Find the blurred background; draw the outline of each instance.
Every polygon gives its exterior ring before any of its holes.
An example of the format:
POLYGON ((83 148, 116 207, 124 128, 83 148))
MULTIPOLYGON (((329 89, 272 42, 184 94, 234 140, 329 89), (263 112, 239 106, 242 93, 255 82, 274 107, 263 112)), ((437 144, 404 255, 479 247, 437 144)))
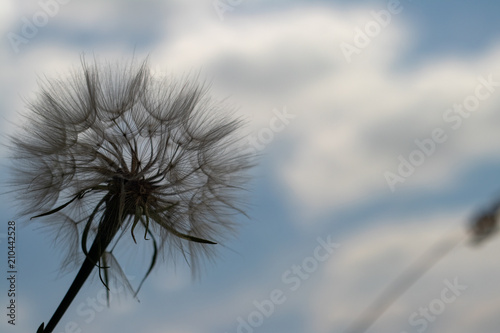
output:
MULTIPOLYGON (((249 120, 248 145, 261 154, 258 166, 252 171, 249 217, 239 216, 239 236, 221 247, 213 263, 206 263, 201 280, 192 282, 189 268, 181 261, 167 262, 150 276, 139 294, 140 303, 125 294, 113 297, 110 308, 105 307, 104 289, 98 278, 86 284, 59 324, 55 332, 145 332, 154 333, 243 332, 342 332, 399 274, 434 243, 462 232, 474 215, 500 198, 500 38, 499 3, 494 1, 448 1, 412 0, 390 1, 168 0, 63 0, 19 1, 3 0, 0 5, 0 107, 2 143, 20 120, 18 114, 37 90, 37 77, 62 75, 79 66, 81 55, 111 61, 149 56, 154 72, 179 75, 198 70, 211 80, 214 94, 238 106, 240 114, 249 120)), ((466 244, 455 249, 417 282, 370 328, 369 332, 498 332, 500 297, 500 239, 493 237, 476 248, 466 244)), ((12 196, 7 194, 0 199, 1 221, 1 332, 35 332, 42 321, 48 321, 77 272, 59 274, 61 255, 50 234, 24 219, 17 219, 17 325, 7 324, 7 222, 16 218, 12 196)), ((132 283, 137 285, 144 272, 126 261, 122 264, 132 283)), ((2 145, 1 181, 8 178, 8 153, 2 145)))

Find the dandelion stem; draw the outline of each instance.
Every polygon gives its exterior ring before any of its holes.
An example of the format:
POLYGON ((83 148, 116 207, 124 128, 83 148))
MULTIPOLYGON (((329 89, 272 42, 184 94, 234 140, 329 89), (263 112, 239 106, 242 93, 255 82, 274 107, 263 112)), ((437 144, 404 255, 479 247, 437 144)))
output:
POLYGON ((111 242, 115 235, 120 229, 123 219, 119 214, 119 207, 120 201, 119 196, 112 196, 108 194, 109 197, 106 203, 106 207, 97 234, 89 251, 81 267, 69 289, 45 328, 43 322, 36 333, 51 333, 54 329, 85 282, 105 251, 107 247, 111 242))

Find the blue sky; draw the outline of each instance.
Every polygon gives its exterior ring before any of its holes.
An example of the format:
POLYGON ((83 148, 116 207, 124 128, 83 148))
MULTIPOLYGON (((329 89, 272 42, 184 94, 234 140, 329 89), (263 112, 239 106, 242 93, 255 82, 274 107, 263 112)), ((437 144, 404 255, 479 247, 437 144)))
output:
MULTIPOLYGON (((500 100, 500 42, 499 3, 494 1, 456 1, 402 0, 384 27, 374 19, 373 12, 388 11, 388 1, 233 1, 226 12, 218 12, 211 1, 110 0, 106 1, 5 1, 0 4, 0 98, 2 144, 20 120, 18 114, 36 91, 37 76, 63 74, 78 65, 82 52, 110 60, 149 56, 153 71, 178 75, 197 69, 212 79, 214 95, 229 98, 249 122, 247 133, 261 144, 259 164, 252 172, 248 218, 239 215, 239 235, 222 246, 213 263, 207 263, 200 281, 191 281, 189 269, 181 260, 167 262, 150 277, 139 294, 140 304, 131 297, 117 297, 108 309, 97 303, 104 289, 96 277, 83 288, 55 332, 93 332, 138 331, 155 333, 242 332, 342 332, 400 272, 440 239, 459 235, 476 212, 488 206, 500 196, 500 118, 497 111, 500 100), (23 36, 23 25, 43 16, 43 7, 51 13, 31 36, 23 36), (411 156, 419 163, 408 177, 397 174, 401 159, 408 161, 411 156), (447 139, 433 144, 427 156, 415 141, 428 143, 438 129, 447 139), (276 114, 290 115, 279 131, 272 130, 276 114), (269 304, 273 291, 283 292, 270 311, 255 304, 269 304), (366 33, 371 26, 368 46, 356 45, 360 30, 366 33), (330 252, 320 246, 328 239, 340 246, 330 252), (26 43, 12 45, 12 34, 25 38, 26 43), (468 103, 471 110, 459 113, 452 108, 468 103), (386 173, 401 177, 390 187, 386 173), (358 50, 346 56, 345 44, 358 50), (271 129, 273 138, 264 140, 271 129)), ((498 255, 500 240, 493 238, 478 248, 462 245, 451 252, 389 308, 368 332, 495 332, 500 323, 497 313, 500 303, 498 255), (448 284, 456 281, 466 287, 448 303, 442 295, 452 295, 448 284), (419 314, 421 307, 436 312, 431 321, 419 314)), ((9 325, 2 314, 1 332, 34 332, 42 321, 48 321, 76 273, 59 274, 61 256, 48 231, 20 217, 17 222, 18 293, 16 326, 9 325)), ((140 263, 145 254, 132 248, 122 254, 125 270, 134 284, 141 278, 140 263)), ((16 218, 15 201, 7 193, 0 201, 3 216, 0 237, 7 232, 6 222, 16 218)), ((0 147, 2 181, 9 178, 7 149, 0 147)), ((1 280, 1 308, 8 303, 6 278, 1 280)), ((0 238, 1 253, 6 258, 5 239, 0 238)), ((5 258, 1 260, 1 270, 6 274, 5 258)))

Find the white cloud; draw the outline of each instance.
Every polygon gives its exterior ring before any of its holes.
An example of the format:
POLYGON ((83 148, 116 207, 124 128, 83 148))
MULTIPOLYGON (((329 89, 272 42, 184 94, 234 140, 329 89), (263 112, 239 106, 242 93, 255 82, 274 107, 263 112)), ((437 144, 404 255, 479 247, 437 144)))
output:
MULTIPOLYGON (((351 65, 348 70, 336 72, 332 71, 330 76, 321 81, 313 82, 302 91, 298 91, 292 99, 301 104, 300 128, 294 127, 297 145, 295 152, 285 163, 284 170, 277 171, 289 189, 295 206, 307 216, 322 212, 375 195, 391 194, 383 176, 384 171, 397 172, 399 154, 406 158, 416 147, 413 140, 428 138, 436 127, 442 127, 449 136, 448 142, 437 147, 437 152, 426 161, 406 183, 396 185, 403 192, 406 184, 424 189, 434 186, 442 186, 455 179, 459 170, 456 165, 468 165, 478 154, 488 156, 498 150, 498 118, 495 112, 495 102, 500 101, 500 89, 489 99, 481 103, 480 110, 463 121, 464 126, 454 132, 442 118, 444 111, 455 103, 462 103, 465 97, 473 93, 478 83, 477 76, 493 74, 495 79, 500 82, 500 68, 491 56, 499 53, 498 49, 492 49, 489 53, 470 62, 465 61, 449 63, 447 59, 439 59, 432 63, 400 73, 395 73, 382 62, 374 61, 368 66, 351 65)), ((390 50, 397 50, 396 42, 390 50)))
MULTIPOLYGON (((343 331, 365 310, 396 277, 436 244, 444 244, 445 240, 459 240, 463 234, 459 229, 462 213, 448 216, 434 216, 422 221, 414 219, 384 222, 383 228, 379 223, 374 223, 374 227, 352 236, 342 242, 343 246, 332 259, 327 262, 322 282, 315 286, 315 293, 309 298, 310 331, 321 332, 343 331)), ((411 314, 440 296, 445 280, 453 281, 457 277, 459 283, 468 287, 456 301, 447 305, 446 311, 436 319, 435 323, 430 323, 427 332, 453 331, 458 333, 474 331, 479 322, 499 324, 493 310, 498 308, 498 297, 492 295, 499 271, 495 261, 495 254, 500 248, 500 243, 498 236, 476 249, 463 245, 454 249, 433 267, 390 307, 377 321, 370 332, 389 332, 416 331, 415 327, 409 324, 408 319, 411 314)), ((493 326, 482 331, 493 331, 493 326)))
POLYGON ((312 217, 326 213, 348 203, 352 204, 371 196, 392 195, 382 173, 386 171, 397 172, 399 154, 407 158, 415 147, 414 140, 428 138, 435 127, 443 127, 450 138, 404 183, 395 185, 400 193, 410 188, 428 190, 451 183, 460 171, 457 165, 468 166, 479 155, 487 156, 499 148, 499 135, 496 129, 495 103, 500 99, 500 90, 481 104, 480 111, 468 118, 460 130, 454 131, 442 119, 444 111, 475 91, 478 75, 492 75, 500 81, 500 68, 496 60, 500 52, 500 48, 493 48, 473 59, 449 58, 435 58, 417 66, 397 70, 396 65, 403 59, 417 32, 397 16, 359 55, 355 55, 351 64, 347 63, 339 47, 342 41, 351 41, 357 28, 373 18, 369 14, 373 7, 346 11, 317 6, 241 17, 237 20, 216 21, 211 18, 197 22, 196 29, 185 26, 177 30, 171 42, 161 47, 159 59, 171 68, 185 70, 201 67, 214 77, 215 87, 220 92, 231 93, 242 107, 242 111, 253 118, 255 131, 267 125, 271 109, 286 105, 298 118, 276 137, 294 144, 289 156, 275 164, 275 172, 290 200, 298 220, 310 222, 312 217))

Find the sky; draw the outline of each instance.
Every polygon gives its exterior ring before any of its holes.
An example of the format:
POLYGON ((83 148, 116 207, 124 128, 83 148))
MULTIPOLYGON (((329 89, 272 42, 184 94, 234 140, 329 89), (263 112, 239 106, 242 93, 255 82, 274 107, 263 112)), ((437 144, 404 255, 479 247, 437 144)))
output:
MULTIPOLYGON (((152 71, 180 76, 195 70, 211 80, 213 94, 229 100, 248 121, 245 140, 259 152, 259 164, 250 172, 248 217, 237 215, 238 235, 219 247, 217 258, 205 264, 201 279, 192 281, 189 269, 182 259, 164 262, 148 279, 136 299, 117 289, 108 308, 103 300, 104 289, 97 276, 86 284, 54 332, 242 333, 291 332, 344 332, 394 280, 435 244, 461 239, 473 217, 496 202, 500 194, 500 123, 500 23, 497 18, 500 7, 498 1, 444 1, 416 0, 388 1, 218 0, 214 1, 148 0, 64 0, 18 1, 4 0, 0 5, 0 158, 0 181, 8 181, 11 162, 6 146, 8 134, 14 134, 27 101, 35 95, 39 78, 57 76, 79 67, 81 55, 112 61, 149 56, 152 71)), ((455 332, 496 332, 500 324, 499 237, 492 237, 478 246, 462 241, 394 302, 367 331, 372 333, 455 332)), ((2 194, 0 204, 2 215, 0 230, 2 332, 34 332, 43 321, 48 321, 77 272, 60 272, 61 252, 49 231, 19 215, 12 194, 2 194), (16 223, 16 325, 8 324, 9 287, 7 261, 8 220, 16 223)), ((123 267, 133 285, 140 282, 144 253, 131 247, 125 253, 123 267)))

